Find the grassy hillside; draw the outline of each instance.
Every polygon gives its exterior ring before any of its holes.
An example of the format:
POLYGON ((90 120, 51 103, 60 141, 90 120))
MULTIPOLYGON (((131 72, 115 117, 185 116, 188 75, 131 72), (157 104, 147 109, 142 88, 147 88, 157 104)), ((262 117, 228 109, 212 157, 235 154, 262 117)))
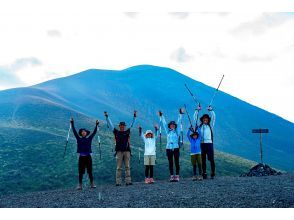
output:
MULTIPOLYGON (((10 135, 11 128, 1 127, 0 132, 1 141, 0 152, 0 160, 3 164, 0 168, 0 189, 1 193, 35 191, 72 187, 76 185, 77 179, 77 164, 76 145, 72 134, 65 159, 62 159, 65 141, 64 132, 55 134, 41 131, 38 129, 34 129, 14 128, 13 136, 10 135)), ((95 180, 98 184, 107 183, 114 183, 115 171, 116 167, 113 149, 113 140, 111 132, 103 128, 100 132, 102 143, 102 160, 99 159, 97 139, 93 141, 93 151, 94 173, 95 180)), ((231 155, 220 152, 216 152, 217 175, 229 175, 236 176, 252 167, 254 163, 236 156, 231 155)), ((139 165, 138 151, 141 150, 143 156, 143 143, 139 138, 136 130, 133 130, 132 141, 133 144, 132 149, 132 174, 134 182, 143 180, 144 176, 143 157, 139 165)), ((157 179, 164 179, 168 178, 168 165, 164 150, 161 153, 158 145, 157 164, 155 171, 155 175, 157 179)), ((186 144, 185 151, 181 151, 181 175, 185 177, 191 176, 191 168, 188 147, 186 144)), ((88 125, 85 127, 92 127, 87 123, 82 123, 88 125)), ((84 180, 87 181, 86 175, 84 180)))

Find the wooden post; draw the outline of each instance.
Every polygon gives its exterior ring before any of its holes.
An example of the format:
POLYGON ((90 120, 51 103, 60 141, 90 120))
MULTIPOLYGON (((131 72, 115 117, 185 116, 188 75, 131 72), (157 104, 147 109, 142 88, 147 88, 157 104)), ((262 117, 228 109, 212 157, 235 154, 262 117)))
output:
POLYGON ((262 134, 265 133, 269 133, 269 129, 252 129, 252 133, 256 133, 260 134, 260 163, 264 164, 263 163, 263 157, 262 142, 262 134))

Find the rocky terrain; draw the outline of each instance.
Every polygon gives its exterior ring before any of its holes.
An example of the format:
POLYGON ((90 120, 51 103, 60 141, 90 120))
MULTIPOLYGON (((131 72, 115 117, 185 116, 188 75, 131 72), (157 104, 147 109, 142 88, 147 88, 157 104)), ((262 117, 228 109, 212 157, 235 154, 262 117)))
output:
POLYGON ((117 187, 113 185, 107 185, 99 186, 95 189, 86 188, 82 191, 77 191, 73 189, 50 191, 28 193, 0 196, 0 207, 98 207, 175 207, 251 207, 294 207, 294 173, 289 174, 284 174, 276 176, 254 177, 219 177, 213 180, 210 179, 198 182, 194 182, 190 179, 183 179, 178 183, 170 183, 166 181, 161 181, 157 182, 153 185, 146 185, 142 182, 136 183, 132 186, 127 186, 117 187))

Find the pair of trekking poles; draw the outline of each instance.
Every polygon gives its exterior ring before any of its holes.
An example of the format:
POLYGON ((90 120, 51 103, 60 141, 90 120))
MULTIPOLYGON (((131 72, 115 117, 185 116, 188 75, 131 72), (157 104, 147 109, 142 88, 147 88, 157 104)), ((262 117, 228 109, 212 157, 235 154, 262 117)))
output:
MULTIPOLYGON (((71 129, 72 131, 72 127, 71 122, 70 124, 67 135, 66 142, 64 150, 63 159, 65 158, 66 153, 69 140, 71 129)), ((97 136, 98 140, 99 155, 100 161, 102 157, 101 154, 101 144, 100 135, 98 134, 97 136)), ((99 127, 98 125, 97 131, 99 132, 99 127)))
MULTIPOLYGON (((194 132, 195 131, 196 131, 198 126, 198 120, 199 114, 197 114, 197 117, 193 119, 195 119, 195 130, 194 128, 192 124, 192 122, 188 112, 187 109, 186 105, 184 105, 184 108, 187 114, 190 125, 194 132)), ((216 89, 215 90, 213 95, 209 103, 208 107, 211 107, 212 104, 216 96, 216 95, 218 92, 224 78, 224 75, 222 75, 222 77, 216 89)), ((186 83, 185 86, 188 91, 192 97, 196 104, 198 108, 196 108, 198 109, 196 110, 201 109, 201 105, 200 103, 196 98, 187 85, 186 83)))

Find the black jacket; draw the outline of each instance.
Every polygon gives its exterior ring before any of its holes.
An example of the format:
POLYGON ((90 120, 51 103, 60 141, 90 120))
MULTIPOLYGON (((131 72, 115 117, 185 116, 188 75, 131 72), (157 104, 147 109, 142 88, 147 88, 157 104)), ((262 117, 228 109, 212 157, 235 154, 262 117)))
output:
POLYGON ((74 135, 77 141, 77 153, 89 154, 92 153, 91 144, 92 144, 92 140, 96 134, 97 132, 97 125, 96 125, 94 130, 92 134, 87 137, 83 137, 79 136, 74 126, 74 124, 72 121, 72 127, 74 135))

